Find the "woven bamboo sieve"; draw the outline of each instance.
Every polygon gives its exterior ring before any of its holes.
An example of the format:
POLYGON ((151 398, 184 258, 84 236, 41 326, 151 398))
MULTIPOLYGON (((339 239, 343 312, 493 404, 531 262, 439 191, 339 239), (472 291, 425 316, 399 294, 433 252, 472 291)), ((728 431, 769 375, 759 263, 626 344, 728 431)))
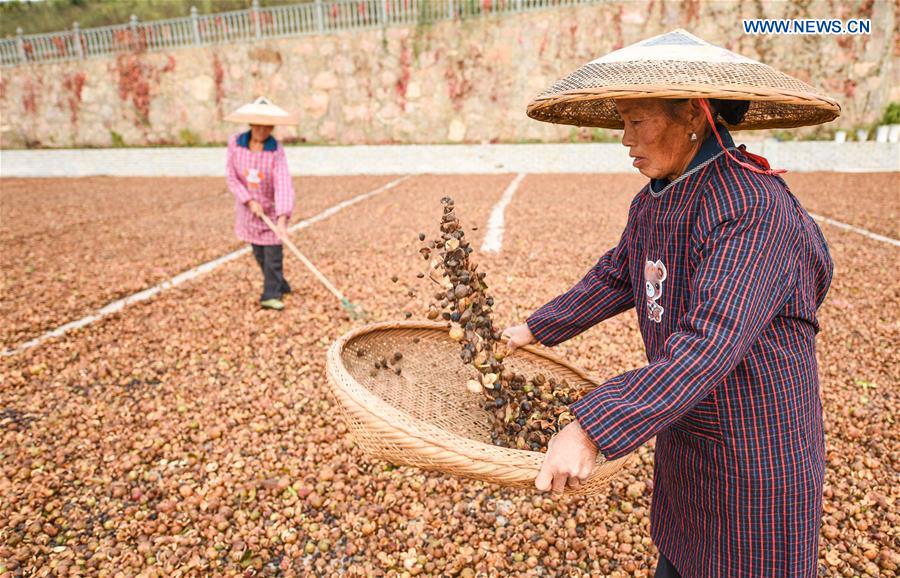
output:
MULTIPOLYGON (((545 456, 537 452, 498 447, 491 444, 489 415, 481 406, 483 396, 466 391, 465 383, 476 371, 459 361, 459 345, 448 337, 446 323, 409 321, 373 324, 351 331, 333 343, 327 355, 327 366, 330 383, 355 440, 369 454, 395 464, 412 466, 514 487, 532 487, 545 456), (389 369, 374 370, 374 362, 380 358, 390 359, 396 351, 402 353, 399 376, 389 369)), ((524 346, 503 362, 512 370, 530 377, 539 373, 567 381, 576 388, 591 389, 600 384, 581 370, 545 350, 524 346)), ((609 480, 629 462, 630 456, 607 462, 600 456, 590 478, 576 491, 566 489, 568 493, 593 494, 604 488, 609 480)))

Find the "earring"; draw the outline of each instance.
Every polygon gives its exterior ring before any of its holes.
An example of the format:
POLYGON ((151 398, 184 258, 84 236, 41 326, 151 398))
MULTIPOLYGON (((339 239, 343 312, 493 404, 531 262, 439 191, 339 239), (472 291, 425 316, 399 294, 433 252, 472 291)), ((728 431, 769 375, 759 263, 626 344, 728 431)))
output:
POLYGON ((690 136, 690 141, 693 142, 697 141, 697 134, 694 132, 692 132, 690 136))

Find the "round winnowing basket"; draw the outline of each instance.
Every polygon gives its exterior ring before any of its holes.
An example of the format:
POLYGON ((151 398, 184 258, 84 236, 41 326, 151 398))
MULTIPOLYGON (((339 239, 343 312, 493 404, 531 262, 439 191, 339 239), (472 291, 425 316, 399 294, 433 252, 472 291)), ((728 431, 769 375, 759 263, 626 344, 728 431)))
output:
MULTIPOLYGON (((327 355, 327 369, 333 392, 340 404, 350 430, 361 447, 369 454, 395 464, 412 466, 514 487, 532 487, 543 461, 543 453, 499 447, 490 444, 490 415, 481 407, 482 395, 469 393, 465 385, 467 380, 475 375, 475 370, 462 364, 459 358, 459 344, 449 338, 446 324, 437 322, 391 322, 373 324, 351 331, 333 343, 327 355), (382 358, 391 360, 396 351, 403 356, 396 364, 402 371, 399 376, 391 369, 374 369, 375 362, 382 358)), ((582 370, 547 352, 533 347, 523 347, 504 360, 507 367, 528 377, 538 374, 567 381, 574 387, 587 390, 599 385, 582 370)), ((599 491, 628 462, 630 455, 610 462, 599 456, 592 474, 575 493, 590 494, 599 491)))

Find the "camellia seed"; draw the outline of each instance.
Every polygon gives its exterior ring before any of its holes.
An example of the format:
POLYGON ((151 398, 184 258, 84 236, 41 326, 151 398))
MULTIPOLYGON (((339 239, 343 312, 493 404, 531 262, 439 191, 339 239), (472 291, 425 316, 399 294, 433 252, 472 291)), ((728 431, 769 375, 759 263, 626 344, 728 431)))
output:
MULTIPOLYGON (((460 344, 460 359, 478 372, 478 379, 468 379, 466 385, 468 391, 485 397, 484 411, 491 422, 491 440, 496 445, 535 451, 545 451, 548 440, 563 427, 574 420, 567 407, 576 397, 565 381, 538 375, 528 378, 505 368, 506 348, 492 319, 494 298, 487 294, 486 273, 470 260, 473 250, 458 219, 452 198, 446 197, 441 200, 443 211, 440 225, 441 237, 427 242, 423 233, 418 238, 428 246, 419 249, 428 260, 431 250, 436 251, 430 265, 430 279, 444 288, 436 292, 425 315, 430 320, 441 318, 449 322, 449 337, 460 344)), ((412 298, 414 293, 411 289, 408 294, 412 298)))

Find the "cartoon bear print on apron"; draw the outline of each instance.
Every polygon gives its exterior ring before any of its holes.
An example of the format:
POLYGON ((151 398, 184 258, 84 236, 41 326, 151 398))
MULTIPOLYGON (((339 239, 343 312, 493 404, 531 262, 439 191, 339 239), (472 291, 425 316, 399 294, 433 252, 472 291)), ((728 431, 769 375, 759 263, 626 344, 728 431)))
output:
POLYGON ((663 283, 666 279, 667 275, 667 271, 665 265, 659 260, 655 261, 647 260, 645 264, 644 274, 645 278, 645 288, 647 300, 647 304, 648 318, 655 323, 661 323, 664 308, 658 302, 662 295, 663 283))
POLYGON ((254 190, 259 190, 263 181, 265 177, 264 176, 259 169, 251 168, 246 170, 245 174, 245 178, 249 189, 254 190))

